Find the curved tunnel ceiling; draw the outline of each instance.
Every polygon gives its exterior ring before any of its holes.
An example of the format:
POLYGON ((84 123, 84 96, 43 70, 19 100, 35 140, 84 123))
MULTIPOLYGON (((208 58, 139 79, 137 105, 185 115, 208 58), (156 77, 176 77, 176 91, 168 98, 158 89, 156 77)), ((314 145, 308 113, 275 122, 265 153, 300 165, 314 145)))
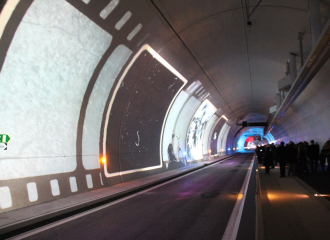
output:
MULTIPOLYGON (((274 98, 277 91, 277 81, 284 77, 286 69, 285 63, 289 57, 290 52, 298 54, 299 50, 298 32, 305 32, 304 48, 307 53, 311 49, 310 43, 308 9, 307 1, 263 1, 252 16, 252 26, 247 27, 244 1, 176 1, 172 0, 168 1, 154 0, 155 3, 168 21, 181 38, 215 85, 237 118, 242 119, 250 113, 257 113, 268 116, 270 106, 274 105, 274 98)), ((250 1, 251 8, 255 6, 258 1, 250 1)))

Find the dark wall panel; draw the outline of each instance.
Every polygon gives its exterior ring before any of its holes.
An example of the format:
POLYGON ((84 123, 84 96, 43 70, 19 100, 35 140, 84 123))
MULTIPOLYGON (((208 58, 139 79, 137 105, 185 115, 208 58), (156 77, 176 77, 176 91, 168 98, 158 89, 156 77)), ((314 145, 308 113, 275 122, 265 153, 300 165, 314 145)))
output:
POLYGON ((132 170, 160 165, 160 146, 162 126, 167 111, 173 98, 182 86, 183 82, 153 57, 148 51, 143 51, 134 63, 123 80, 114 100, 109 119, 109 130, 107 134, 107 151, 109 160, 108 169, 109 173, 132 170))
POLYGON ((219 137, 220 130, 221 130, 223 126, 227 121, 223 118, 221 118, 218 122, 212 133, 211 138, 211 154, 213 155, 218 153, 217 146, 218 141, 219 137), (213 137, 216 136, 215 138, 213 137))

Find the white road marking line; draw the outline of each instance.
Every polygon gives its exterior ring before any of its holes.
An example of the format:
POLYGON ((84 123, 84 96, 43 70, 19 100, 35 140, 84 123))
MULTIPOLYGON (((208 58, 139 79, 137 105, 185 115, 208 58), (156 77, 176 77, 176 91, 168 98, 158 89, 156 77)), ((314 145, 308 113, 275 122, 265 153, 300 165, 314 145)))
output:
MULTIPOLYGON (((10 240, 16 240, 26 238, 34 235, 47 230, 66 223, 71 221, 101 210, 129 199, 137 196, 144 193, 160 187, 190 175, 197 172, 205 169, 209 167, 214 166, 214 164, 210 164, 210 165, 204 167, 171 180, 167 181, 163 183, 153 187, 131 195, 117 200, 90 210, 84 212, 62 220, 52 223, 19 235, 14 237, 10 238, 10 240)), ((232 156, 228 158, 221 161, 222 162, 232 159, 232 158, 236 156, 232 156)))
POLYGON ((254 156, 253 158, 248 171, 242 187, 239 194, 237 198, 237 200, 228 223, 224 234, 222 238, 222 240, 232 240, 236 239, 238 231, 243 210, 246 196, 250 178, 252 171, 254 160, 254 156))

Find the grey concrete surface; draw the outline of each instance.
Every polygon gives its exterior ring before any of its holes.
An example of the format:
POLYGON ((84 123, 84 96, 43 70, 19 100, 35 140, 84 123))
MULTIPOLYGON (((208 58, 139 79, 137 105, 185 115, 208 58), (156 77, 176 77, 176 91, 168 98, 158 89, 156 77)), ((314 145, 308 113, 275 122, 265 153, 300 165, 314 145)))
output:
POLYGON ((146 192, 141 193, 129 199, 96 212, 94 212, 71 221, 67 221, 63 224, 29 237, 26 239, 151 239, 221 239, 225 230, 233 208, 251 162, 252 158, 250 154, 244 154, 226 161, 218 163, 172 182, 146 192))
POLYGON ((320 201, 312 194, 316 191, 307 186, 303 186, 304 183, 296 177, 290 177, 280 178, 280 173, 278 165, 275 169, 271 169, 270 174, 266 174, 264 167, 259 166, 259 171, 261 190, 262 215, 264 228, 264 237, 266 240, 291 239, 329 239, 330 233, 329 222, 330 224, 330 213, 327 201, 320 201))

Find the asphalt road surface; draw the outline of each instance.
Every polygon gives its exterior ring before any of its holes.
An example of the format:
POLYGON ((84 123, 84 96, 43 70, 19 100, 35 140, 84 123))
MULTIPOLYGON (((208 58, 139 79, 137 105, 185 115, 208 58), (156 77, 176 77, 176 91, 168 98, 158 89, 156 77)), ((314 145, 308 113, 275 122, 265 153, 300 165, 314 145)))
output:
POLYGON ((142 193, 138 194, 131 198, 100 210, 64 223, 26 238, 27 239, 120 239, 158 239, 221 239, 225 231, 228 222, 252 160, 252 154, 243 154, 227 160, 217 163, 179 179, 169 183, 142 193))

